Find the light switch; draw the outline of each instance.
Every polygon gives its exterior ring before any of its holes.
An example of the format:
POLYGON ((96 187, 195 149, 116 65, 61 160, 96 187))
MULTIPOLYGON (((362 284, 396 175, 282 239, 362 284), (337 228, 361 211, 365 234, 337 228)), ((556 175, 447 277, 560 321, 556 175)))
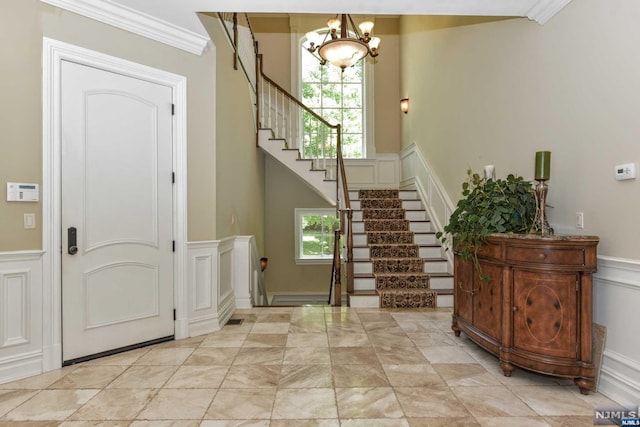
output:
POLYGON ((35 229, 36 227, 35 213, 25 213, 24 216, 24 229, 35 229))

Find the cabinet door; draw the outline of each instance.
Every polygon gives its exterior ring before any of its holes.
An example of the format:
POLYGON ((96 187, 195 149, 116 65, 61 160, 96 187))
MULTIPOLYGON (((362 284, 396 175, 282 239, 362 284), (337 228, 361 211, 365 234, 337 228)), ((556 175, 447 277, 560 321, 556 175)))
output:
POLYGON ((502 267, 481 262, 482 275, 487 277, 489 281, 485 281, 480 277, 479 272, 473 269, 474 286, 473 303, 473 322, 476 327, 486 333, 493 338, 499 341, 502 336, 502 267))
POLYGON ((514 282, 513 290, 514 294, 513 341, 514 347, 543 355, 568 358, 577 358, 577 274, 545 273, 514 270, 513 278, 514 282))
POLYGON ((457 316, 468 323, 472 323, 472 296, 471 291, 474 285, 473 280, 473 266, 471 260, 463 261, 460 256, 456 255, 454 266, 455 270, 454 297, 455 312, 457 316))

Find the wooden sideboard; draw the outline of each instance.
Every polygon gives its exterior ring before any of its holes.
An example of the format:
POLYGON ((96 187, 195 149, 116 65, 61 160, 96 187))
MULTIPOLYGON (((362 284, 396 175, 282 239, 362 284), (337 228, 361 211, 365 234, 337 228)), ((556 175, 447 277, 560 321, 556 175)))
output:
POLYGON ((534 235, 496 234, 490 236, 478 252, 478 260, 482 274, 488 281, 482 279, 472 260, 463 260, 459 254, 455 254, 455 282, 452 328, 457 337, 462 330, 473 341, 498 357, 505 376, 509 376, 516 367, 554 376, 572 378, 583 394, 587 394, 594 387, 594 373, 592 351, 592 274, 597 270, 596 250, 599 239, 593 236, 557 236, 543 237, 534 235))

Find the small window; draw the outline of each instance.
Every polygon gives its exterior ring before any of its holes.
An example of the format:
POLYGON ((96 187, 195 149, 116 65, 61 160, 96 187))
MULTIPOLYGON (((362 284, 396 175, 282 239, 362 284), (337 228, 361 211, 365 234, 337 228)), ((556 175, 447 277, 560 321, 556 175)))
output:
POLYGON ((325 263, 332 263, 334 244, 334 230, 339 227, 338 220, 335 209, 295 209, 296 263, 300 264, 325 263))

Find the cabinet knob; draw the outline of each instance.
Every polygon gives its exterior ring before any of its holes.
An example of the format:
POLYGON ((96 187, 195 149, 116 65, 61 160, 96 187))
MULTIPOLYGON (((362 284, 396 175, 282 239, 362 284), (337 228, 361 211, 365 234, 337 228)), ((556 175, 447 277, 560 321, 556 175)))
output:
POLYGON ((539 253, 538 258, 541 259, 541 260, 546 258, 546 254, 544 253, 539 253))
POLYGON ((513 313, 514 312, 518 311, 518 307, 517 306, 513 306, 512 309, 513 313))

